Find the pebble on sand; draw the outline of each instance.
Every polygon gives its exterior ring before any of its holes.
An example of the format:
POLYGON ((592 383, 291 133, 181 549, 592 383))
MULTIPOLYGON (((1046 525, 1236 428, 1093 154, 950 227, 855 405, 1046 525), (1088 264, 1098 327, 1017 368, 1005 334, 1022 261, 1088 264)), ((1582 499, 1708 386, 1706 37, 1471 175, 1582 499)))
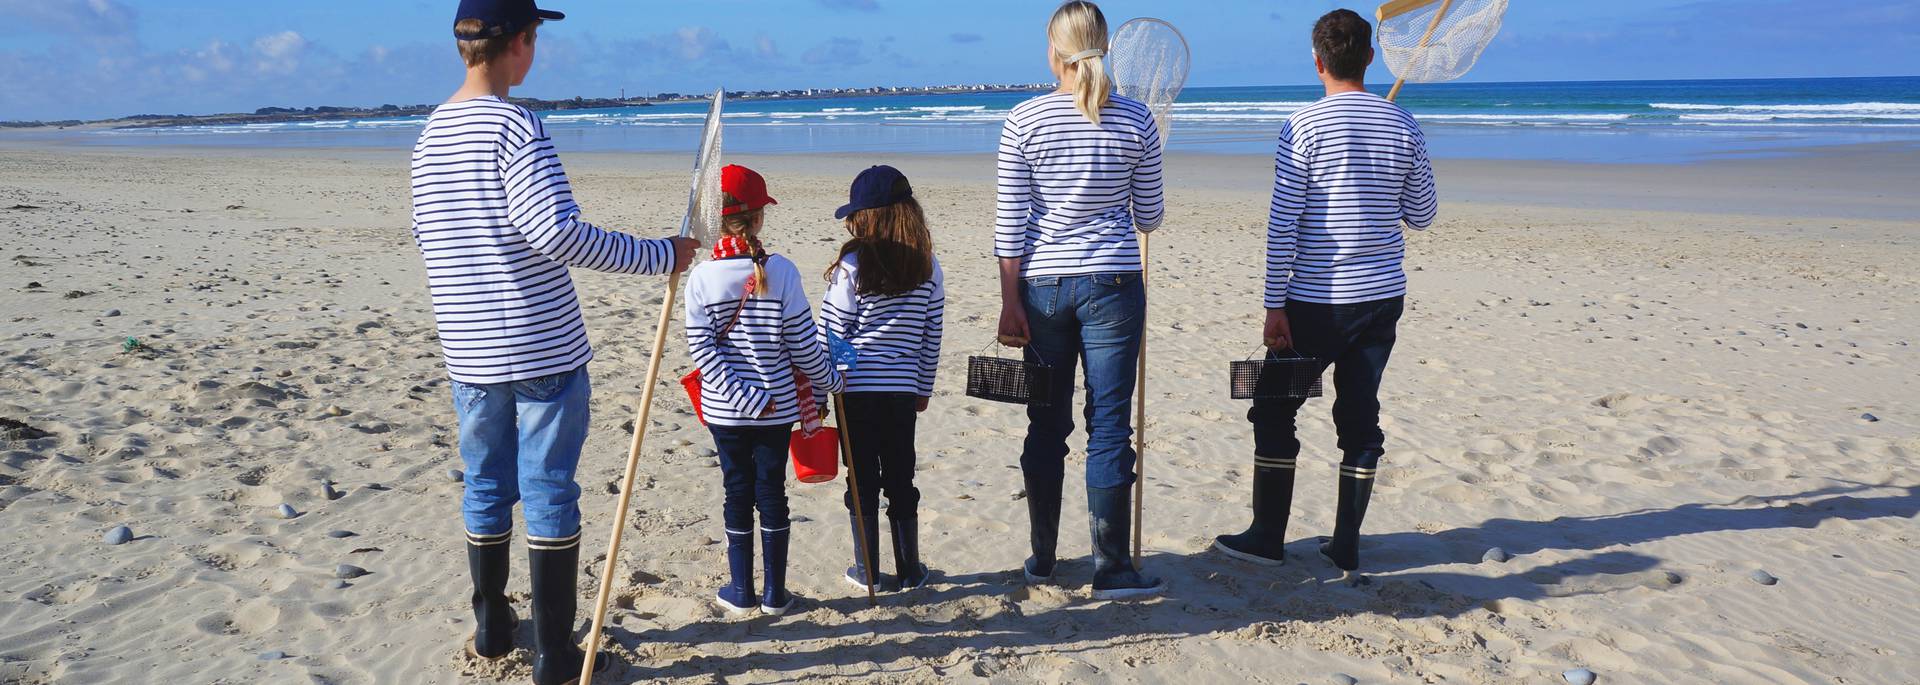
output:
POLYGON ((334 488, 332 483, 323 481, 321 487, 323 498, 328 501, 339 499, 342 495, 334 488))
POLYGON ((280 650, 262 652, 258 656, 259 661, 274 661, 284 659, 287 655, 280 650))
POLYGON ((1597 676, 1592 671, 1582 668, 1577 668, 1563 672, 1563 678, 1572 685, 1591 685, 1596 682, 1597 676))
POLYGON ((449 469, 446 473, 449 480, 455 482, 464 482, 464 476, 463 472, 457 469, 449 469))
POLYGON ((121 525, 110 530, 104 537, 104 542, 108 545, 117 546, 131 541, 134 536, 129 526, 121 525))
POLYGON ((108 318, 118 317, 122 315, 121 309, 111 309, 104 312, 103 317, 108 318))
POLYGON ((352 585, 345 580, 336 580, 331 587, 336 590, 345 589, 352 585))
POLYGON ((1498 547, 1491 547, 1483 554, 1483 561, 1498 563, 1504 563, 1511 559, 1511 555, 1502 548, 1498 547))
POLYGON ((277 512, 280 518, 287 519, 293 519, 301 514, 293 507, 289 504, 284 503, 278 506, 277 512))
POLYGON ((1876 422, 1880 421, 1879 417, 1871 413, 1863 413, 1860 418, 1867 422, 1876 422))
POLYGON ((372 572, 363 568, 349 564, 341 564, 336 567, 335 577, 343 580, 357 578, 368 575, 372 572))
POLYGON ((1334 685, 1357 685, 1358 679, 1346 673, 1336 673, 1330 678, 1330 682, 1334 685))
POLYGON ((1771 586, 1777 584, 1779 580, 1766 571, 1758 569, 1749 574, 1749 578, 1755 582, 1767 586, 1771 586))
POLYGON ((356 536, 355 532, 344 530, 333 530, 326 533, 327 538, 341 539, 356 536))

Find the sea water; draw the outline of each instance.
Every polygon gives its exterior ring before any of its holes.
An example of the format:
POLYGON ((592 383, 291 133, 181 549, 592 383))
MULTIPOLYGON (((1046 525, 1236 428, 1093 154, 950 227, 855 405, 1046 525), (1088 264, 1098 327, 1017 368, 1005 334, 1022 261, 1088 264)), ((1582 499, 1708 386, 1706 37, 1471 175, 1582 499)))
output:
MULTIPOLYGON (((1802 147, 1920 141, 1920 77, 1871 78, 1408 84, 1398 101, 1419 119, 1434 158, 1544 159, 1596 162, 1684 162, 1728 155, 1776 154, 1802 147)), ((989 153, 995 151, 1003 119, 1014 106, 1037 93, 963 93, 791 99, 734 99, 725 104, 726 146, 731 153, 989 153)), ((1190 87, 1172 107, 1169 149, 1202 153, 1271 154, 1278 131, 1291 113, 1322 95, 1319 86, 1190 87)), ((411 147, 424 116, 90 131, 79 136, 81 142, 108 144, 189 144, 288 147, 411 147)), ((563 151, 684 152, 694 147, 708 105, 700 101, 649 106, 541 112, 549 132, 563 151)), ((1384 94, 1383 83, 1369 88, 1384 94)))

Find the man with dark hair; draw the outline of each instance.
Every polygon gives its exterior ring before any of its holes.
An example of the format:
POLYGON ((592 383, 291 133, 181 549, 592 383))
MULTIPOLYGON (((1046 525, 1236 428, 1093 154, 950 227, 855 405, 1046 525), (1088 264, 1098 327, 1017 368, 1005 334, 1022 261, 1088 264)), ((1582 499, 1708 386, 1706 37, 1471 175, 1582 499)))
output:
MULTIPOLYGON (((1332 411, 1342 458, 1334 535, 1319 551, 1345 572, 1358 569, 1358 535, 1384 448, 1377 394, 1394 341, 1405 292, 1403 225, 1424 230, 1434 221, 1438 202, 1422 134, 1413 117, 1399 106, 1366 91, 1362 81, 1373 56, 1370 24, 1348 9, 1323 15, 1312 30, 1315 63, 1327 96, 1293 114, 1281 131, 1267 237, 1264 340, 1271 360, 1287 350, 1332 365, 1335 399, 1332 411)), ((1217 537, 1215 547, 1231 557, 1265 565, 1282 564, 1297 456, 1302 448, 1295 434, 1295 417, 1304 399, 1257 399, 1247 415, 1254 428, 1253 522, 1245 533, 1217 537)))

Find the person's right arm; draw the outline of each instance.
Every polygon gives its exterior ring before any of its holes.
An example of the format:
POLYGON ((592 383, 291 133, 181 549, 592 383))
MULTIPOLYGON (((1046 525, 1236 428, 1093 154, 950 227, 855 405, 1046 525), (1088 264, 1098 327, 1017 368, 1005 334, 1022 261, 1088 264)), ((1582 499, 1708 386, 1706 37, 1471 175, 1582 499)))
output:
POLYGON ((500 163, 507 196, 507 216, 533 249, 550 258, 575 267, 625 274, 664 274, 685 269, 698 242, 689 238, 639 239, 620 232, 599 228, 581 219, 581 212, 573 197, 570 183, 558 156, 538 119, 534 117, 529 129, 519 142, 510 142, 502 152, 500 163))
POLYGON ((1027 320, 1019 291, 1022 264, 1030 249, 1027 235, 1032 207, 1032 179, 1031 170, 1021 149, 1021 132, 1010 117, 1003 127, 997 160, 997 203, 994 252, 999 262, 1002 308, 999 324, 999 339, 1002 344, 1015 347, 1024 347, 1030 337, 1027 320))
POLYGON ((1290 330, 1285 313, 1296 250, 1297 223, 1304 210, 1310 181, 1308 173, 1309 157, 1298 140, 1291 121, 1282 129, 1276 153, 1275 184, 1270 203, 1266 247, 1266 269, 1264 303, 1268 313, 1263 338, 1266 345, 1276 349, 1291 347, 1290 330))
POLYGON ((707 299, 712 296, 697 278, 689 281, 684 307, 685 326, 690 356, 700 371, 706 387, 718 389, 723 397, 713 398, 716 402, 741 407, 745 416, 764 416, 771 408, 771 395, 764 390, 750 385, 740 380, 727 363, 719 348, 718 328, 728 321, 713 319, 707 309, 707 299))

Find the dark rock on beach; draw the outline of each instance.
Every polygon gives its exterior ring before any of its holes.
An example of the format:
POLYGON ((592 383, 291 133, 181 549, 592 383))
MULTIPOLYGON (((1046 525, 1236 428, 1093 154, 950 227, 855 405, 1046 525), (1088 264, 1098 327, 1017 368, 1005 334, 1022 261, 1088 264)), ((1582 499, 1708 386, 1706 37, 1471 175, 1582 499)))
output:
POLYGON ((105 535, 104 540, 105 544, 112 546, 124 544, 132 540, 134 536, 129 526, 121 525, 112 529, 105 535))
POLYGON ((335 577, 344 580, 359 578, 370 574, 371 572, 363 568, 349 564, 341 564, 336 567, 335 577))

